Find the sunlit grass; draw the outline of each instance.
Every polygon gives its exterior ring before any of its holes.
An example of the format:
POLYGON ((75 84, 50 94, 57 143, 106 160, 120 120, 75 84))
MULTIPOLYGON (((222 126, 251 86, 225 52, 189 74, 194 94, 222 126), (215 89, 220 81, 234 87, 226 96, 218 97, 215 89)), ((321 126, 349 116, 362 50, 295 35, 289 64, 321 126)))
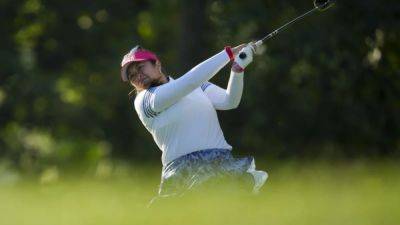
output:
POLYGON ((156 192, 159 178, 157 169, 132 169, 122 175, 117 173, 107 178, 87 178, 91 176, 60 176, 57 182, 42 184, 34 179, 27 179, 12 185, 3 184, 0 188, 0 225, 38 224, 42 225, 101 224, 249 224, 308 224, 347 224, 351 225, 386 224, 400 224, 400 166, 395 163, 369 163, 363 162, 341 163, 305 163, 295 163, 275 164, 269 168, 270 179, 259 195, 254 195, 223 185, 171 200, 157 202, 151 208, 146 207, 156 192))

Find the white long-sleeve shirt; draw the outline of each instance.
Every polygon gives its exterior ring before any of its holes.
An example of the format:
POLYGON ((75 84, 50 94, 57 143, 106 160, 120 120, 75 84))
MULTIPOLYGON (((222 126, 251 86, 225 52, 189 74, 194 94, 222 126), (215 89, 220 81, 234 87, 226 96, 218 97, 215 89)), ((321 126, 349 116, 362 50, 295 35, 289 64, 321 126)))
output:
POLYGON ((243 87, 243 73, 236 73, 231 71, 227 89, 223 89, 207 81, 212 77, 229 62, 229 56, 224 50, 201 63, 179 78, 174 81, 171 77, 168 83, 139 92, 134 100, 134 107, 140 119, 149 132, 151 133, 156 143, 162 152, 162 163, 165 165, 179 157, 192 152, 207 149, 232 149, 225 139, 218 120, 216 110, 226 110, 238 107, 241 98, 243 87))

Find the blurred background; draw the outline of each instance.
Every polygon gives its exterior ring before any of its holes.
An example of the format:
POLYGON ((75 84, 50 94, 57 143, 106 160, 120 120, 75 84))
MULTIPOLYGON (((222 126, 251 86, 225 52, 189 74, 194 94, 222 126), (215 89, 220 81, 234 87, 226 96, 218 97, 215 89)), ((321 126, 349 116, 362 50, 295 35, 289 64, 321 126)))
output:
MULTIPOLYGON (((60 168, 74 164, 92 166, 103 160, 116 159, 131 163, 142 162, 159 163, 161 154, 151 137, 139 120, 128 99, 129 85, 120 81, 119 72, 121 57, 134 46, 140 44, 158 54, 168 75, 177 78, 197 64, 229 45, 233 46, 260 38, 292 18, 313 7, 312 1, 178 1, 47 1, 35 0, 19 1, 1 0, 1 4, 0 135, 0 161, 26 172, 39 172, 49 166, 60 168)), ((383 3, 370 0, 338 1, 336 6, 325 12, 319 12, 297 23, 266 43, 264 51, 247 70, 243 98, 240 106, 237 110, 219 112, 220 122, 227 139, 237 154, 251 154, 260 159, 282 160, 290 158, 341 158, 399 157, 400 146, 400 3, 394 0, 383 3)), ((225 88, 229 77, 229 65, 210 81, 225 88)))
MULTIPOLYGON (((223 49, 227 45, 233 46, 260 38, 291 19, 313 7, 312 0, 290 1, 250 0, 246 1, 176 0, 108 1, 0 0, 0 183, 13 183, 26 180, 28 175, 43 182, 62 179, 64 173, 71 170, 95 176, 108 177, 119 173, 118 167, 154 168, 154 176, 150 176, 156 187, 159 177, 161 153, 138 118, 127 97, 131 87, 120 80, 119 72, 122 56, 138 44, 157 53, 167 75, 177 78, 197 64, 223 49)), ((381 1, 367 0, 337 1, 335 6, 327 11, 317 13, 297 23, 266 43, 263 54, 258 56, 246 71, 244 93, 239 109, 217 112, 227 141, 234 147, 235 156, 254 155, 262 169, 277 171, 280 165, 294 164, 301 168, 310 162, 331 162, 331 170, 340 162, 345 164, 344 174, 358 162, 363 161, 364 168, 373 168, 376 162, 382 167, 388 159, 396 166, 400 153, 400 3, 396 0, 381 1)), ((230 70, 229 65, 210 81, 226 88, 230 70)), ((399 167, 395 166, 385 171, 398 171, 399 167)), ((291 170, 294 177, 298 170, 291 170)))

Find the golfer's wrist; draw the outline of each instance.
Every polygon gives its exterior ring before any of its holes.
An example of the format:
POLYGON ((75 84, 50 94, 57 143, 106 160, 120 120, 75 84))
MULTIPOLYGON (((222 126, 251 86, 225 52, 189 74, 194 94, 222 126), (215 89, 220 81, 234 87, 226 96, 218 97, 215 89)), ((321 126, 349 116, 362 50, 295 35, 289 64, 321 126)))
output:
POLYGON ((224 48, 226 53, 228 54, 230 61, 233 61, 234 59, 234 54, 231 47, 229 46, 227 46, 224 48))
POLYGON ((233 63, 231 68, 231 72, 232 71, 236 73, 242 73, 244 72, 244 68, 241 67, 238 63, 234 62, 233 63))

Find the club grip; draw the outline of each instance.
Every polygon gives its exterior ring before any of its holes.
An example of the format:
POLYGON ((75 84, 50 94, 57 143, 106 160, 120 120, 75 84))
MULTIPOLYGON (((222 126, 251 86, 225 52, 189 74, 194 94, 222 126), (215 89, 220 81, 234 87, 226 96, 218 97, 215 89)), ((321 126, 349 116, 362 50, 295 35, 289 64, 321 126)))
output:
POLYGON ((258 48, 263 44, 263 40, 260 40, 255 43, 256 47, 257 48, 258 48))

